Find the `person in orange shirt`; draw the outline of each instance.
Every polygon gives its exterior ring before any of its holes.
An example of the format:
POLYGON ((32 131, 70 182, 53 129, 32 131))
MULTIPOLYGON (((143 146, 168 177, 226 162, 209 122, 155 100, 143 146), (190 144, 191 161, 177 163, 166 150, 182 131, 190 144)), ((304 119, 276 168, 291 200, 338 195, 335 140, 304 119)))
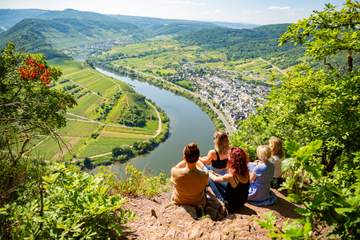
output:
POLYGON ((200 152, 195 142, 190 144, 186 145, 183 151, 183 156, 184 160, 171 169, 171 181, 174 187, 174 190, 171 198, 174 203, 178 205, 190 205, 200 207, 205 207, 206 201, 205 189, 208 183, 209 176, 207 172, 203 170, 204 166, 199 160, 200 152))

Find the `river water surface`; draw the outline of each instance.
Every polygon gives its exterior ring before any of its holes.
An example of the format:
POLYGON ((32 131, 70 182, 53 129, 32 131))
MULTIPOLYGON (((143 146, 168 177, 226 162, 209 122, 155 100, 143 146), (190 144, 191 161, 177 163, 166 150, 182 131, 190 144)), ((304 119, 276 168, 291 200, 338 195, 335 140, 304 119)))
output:
MULTIPOLYGON (((215 128, 207 114, 201 110, 201 108, 191 101, 183 97, 144 82, 97 68, 96 69, 100 72, 105 75, 109 76, 127 83, 133 87, 135 91, 156 103, 156 105, 165 111, 170 120, 170 135, 168 139, 148 154, 139 156, 128 161, 137 167, 153 174, 161 172, 169 173, 171 167, 178 163, 182 158, 182 151, 185 145, 191 142, 197 143, 200 149, 201 155, 206 155, 209 150, 213 148, 213 135, 215 128)), ((121 172, 123 164, 115 163, 112 167, 114 172, 121 172)))

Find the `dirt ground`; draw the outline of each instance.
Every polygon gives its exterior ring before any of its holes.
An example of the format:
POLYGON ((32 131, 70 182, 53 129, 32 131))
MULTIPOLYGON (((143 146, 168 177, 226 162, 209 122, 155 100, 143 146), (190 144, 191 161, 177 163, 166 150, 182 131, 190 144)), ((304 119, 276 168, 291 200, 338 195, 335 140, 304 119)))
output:
POLYGON ((126 224, 123 239, 205 239, 215 240, 232 239, 268 239, 266 230, 262 229, 256 222, 264 212, 272 211, 278 218, 277 224, 281 225, 286 219, 293 219, 299 217, 294 210, 297 206, 285 200, 285 198, 281 193, 274 191, 277 196, 277 201, 273 206, 259 207, 247 204, 234 214, 229 214, 223 219, 218 221, 214 221, 208 216, 198 218, 194 208, 176 206, 169 201, 170 193, 166 193, 152 199, 148 199, 143 197, 135 198, 129 198, 125 208, 133 211, 136 215, 135 219, 126 224))

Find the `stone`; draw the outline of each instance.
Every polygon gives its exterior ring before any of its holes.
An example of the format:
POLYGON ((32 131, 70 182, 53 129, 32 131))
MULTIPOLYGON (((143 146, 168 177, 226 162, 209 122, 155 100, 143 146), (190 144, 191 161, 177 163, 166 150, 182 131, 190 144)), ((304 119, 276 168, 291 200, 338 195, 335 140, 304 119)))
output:
POLYGON ((153 209, 151 209, 151 216, 155 217, 157 220, 158 217, 155 210, 153 209))

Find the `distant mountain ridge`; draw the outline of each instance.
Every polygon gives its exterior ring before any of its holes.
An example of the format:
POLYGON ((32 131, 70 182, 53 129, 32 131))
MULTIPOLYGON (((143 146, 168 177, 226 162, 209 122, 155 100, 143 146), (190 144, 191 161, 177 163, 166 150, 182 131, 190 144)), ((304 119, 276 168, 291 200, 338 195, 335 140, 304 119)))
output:
POLYGON ((0 47, 3 47, 8 41, 12 41, 22 50, 33 52, 41 52, 49 53, 50 50, 61 50, 86 44, 94 44, 114 41, 123 42, 136 41, 159 35, 168 34, 174 34, 214 27, 212 23, 206 23, 190 21, 174 20, 123 16, 107 15, 91 12, 86 12, 69 9, 63 11, 23 10, 0 10, 0 23, 6 25, 1 27, 9 30, 0 32, 0 47), (12 14, 20 22, 15 23, 15 20, 8 20, 12 14), (16 15, 19 11, 19 16, 16 15))
POLYGON ((277 48, 277 41, 280 34, 286 31, 288 24, 282 24, 258 26, 250 24, 218 22, 207 22, 171 19, 117 15, 106 15, 93 12, 79 11, 72 9, 66 9, 62 11, 38 10, 34 9, 24 10, 18 10, 0 9, 0 47, 4 46, 8 41, 13 41, 20 50, 25 51, 45 53, 49 57, 62 56, 64 51, 70 48, 75 48, 100 44, 110 47, 114 44, 135 42, 162 35, 173 35, 184 44, 200 46, 211 49, 220 49, 225 51, 230 59, 262 57, 274 56, 291 55, 294 59, 298 57, 298 48, 285 47, 277 48))
POLYGON ((55 10, 27 9, 0 9, 0 26, 3 26, 8 29, 13 26, 17 23, 24 19, 29 18, 53 19, 56 18, 77 18, 75 19, 93 18, 93 20, 103 20, 106 15, 109 18, 116 18, 120 20, 140 26, 157 27, 161 25, 182 24, 192 24, 200 26, 200 25, 219 26, 233 28, 237 29, 248 28, 253 28, 259 25, 245 23, 227 22, 213 21, 215 22, 200 21, 190 20, 168 19, 149 17, 136 16, 118 15, 109 15, 86 11, 80 11, 72 9, 66 9, 61 11, 55 10))
POLYGON ((274 61, 280 66, 284 68, 295 64, 303 54, 303 49, 300 47, 286 46, 278 47, 278 40, 281 34, 285 32, 290 24, 274 24, 270 25, 265 25, 253 28, 254 29, 232 29, 219 27, 211 29, 204 29, 181 35, 177 39, 185 44, 202 46, 204 48, 221 50, 225 51, 229 59, 234 60, 238 59, 255 58, 261 57, 266 58, 277 58, 279 59, 274 61))

